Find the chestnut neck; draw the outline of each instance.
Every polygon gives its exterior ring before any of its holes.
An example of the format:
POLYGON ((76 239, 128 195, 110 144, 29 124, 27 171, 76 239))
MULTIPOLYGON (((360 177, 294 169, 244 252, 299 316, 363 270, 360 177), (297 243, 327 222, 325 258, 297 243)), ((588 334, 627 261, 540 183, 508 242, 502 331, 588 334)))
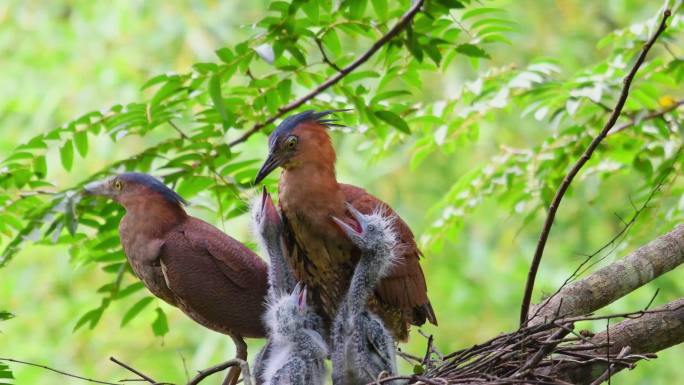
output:
MULTIPOLYGON (((305 146, 284 166, 284 170, 280 178, 279 191, 280 200, 284 215, 291 221, 303 221, 302 225, 319 238, 341 238, 342 234, 332 220, 331 216, 342 218, 346 217, 345 196, 336 179, 335 166, 335 153, 330 139, 323 128, 319 130, 313 130, 303 133, 305 146)), ((310 126, 306 128, 319 128, 310 126)))
POLYGON ((188 216, 186 212, 180 205, 170 202, 165 198, 155 193, 142 195, 135 195, 118 199, 118 202, 126 209, 126 214, 124 219, 131 227, 129 230, 150 239, 160 237, 183 222, 188 216))

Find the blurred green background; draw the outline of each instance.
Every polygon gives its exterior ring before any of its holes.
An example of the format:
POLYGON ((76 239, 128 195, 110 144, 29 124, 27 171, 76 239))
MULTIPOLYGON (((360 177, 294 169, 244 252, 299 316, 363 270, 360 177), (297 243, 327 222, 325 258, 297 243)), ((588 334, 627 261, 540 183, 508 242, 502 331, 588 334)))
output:
MULTIPOLYGON (((33 136, 88 111, 138 99, 140 86, 154 74, 186 71, 193 62, 215 60, 214 50, 250 36, 249 25, 264 16, 268 1, 24 1, 4 0, 0 5, 0 157, 33 136)), ((158 300, 168 315, 171 331, 163 338, 154 338, 150 326, 154 313, 146 312, 121 329, 120 320, 130 303, 114 302, 95 329, 71 332, 80 316, 101 301, 95 290, 106 276, 93 265, 76 266, 61 247, 29 246, 0 272, 0 308, 12 311, 18 317, 0 324, 0 355, 39 363, 90 377, 115 381, 132 376, 107 360, 113 355, 161 381, 182 382, 197 371, 233 356, 231 339, 204 329, 158 300)), ((427 252, 423 264, 433 304, 441 326, 422 328, 425 333, 434 334, 437 346, 443 353, 465 347, 516 327, 522 290, 542 217, 523 226, 522 214, 502 210, 494 199, 489 199, 471 214, 457 237, 440 249, 427 252)), ((365 187, 394 206, 419 237, 430 222, 426 213, 456 179, 475 165, 483 165, 505 144, 513 147, 534 145, 549 133, 542 123, 503 113, 483 127, 477 142, 454 155, 431 155, 417 170, 409 170, 410 145, 377 161, 369 151, 358 151, 361 138, 335 132, 340 180, 365 187)), ((661 5, 661 1, 501 0, 490 4, 505 9, 521 29, 510 37, 514 44, 491 48, 492 60, 475 69, 465 63, 458 71, 426 81, 441 96, 489 66, 524 65, 540 55, 557 59, 566 74, 603 58, 595 43, 611 30, 650 18, 661 5)), ((575 186, 574 194, 562 205, 540 272, 535 301, 558 286, 586 255, 603 245, 622 227, 615 214, 630 217, 633 180, 629 176, 612 178, 598 190, 590 177, 575 186)), ((92 154, 67 174, 58 167, 50 167, 50 179, 66 187, 107 164, 147 147, 139 137, 128 137, 117 145, 105 140, 92 144, 92 154)), ((678 384, 684 348, 680 346, 661 353, 656 361, 640 363, 634 371, 617 375, 615 384, 678 384)), ((656 304, 683 296, 684 284, 679 270, 654 282, 610 306, 609 311, 640 310, 658 288, 662 289, 656 304)), ((645 212, 631 234, 631 246, 616 250, 606 263, 661 233, 657 207, 645 212)), ((17 384, 80 383, 40 369, 12 365, 17 384)), ((217 224, 239 240, 252 241, 245 217, 223 223, 213 213, 189 207, 190 212, 217 224)), ((242 150, 260 158, 266 151, 263 136, 255 136, 242 150)), ((425 339, 416 332, 405 350, 421 356, 424 351, 425 339)), ((58 151, 52 151, 48 162, 59 162, 58 151)), ((261 342, 249 344, 253 356, 261 342)), ((605 323, 584 326, 602 330, 605 323)), ((219 377, 204 383, 220 383, 219 377)))

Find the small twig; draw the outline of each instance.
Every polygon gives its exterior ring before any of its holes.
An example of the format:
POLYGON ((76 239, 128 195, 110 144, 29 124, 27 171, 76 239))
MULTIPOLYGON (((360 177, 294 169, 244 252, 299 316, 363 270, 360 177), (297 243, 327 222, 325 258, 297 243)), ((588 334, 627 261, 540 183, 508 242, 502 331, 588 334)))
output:
POLYGON ((658 110, 644 116, 637 121, 633 119, 629 122, 623 124, 611 130, 607 135, 610 136, 625 130, 632 127, 637 124, 644 121, 660 118, 684 105, 684 100, 678 100, 672 104, 672 105, 661 110, 658 110))
POLYGON ((133 373, 137 375, 142 379, 152 384, 159 384, 158 382, 150 377, 139 371, 124 363, 120 361, 114 357, 110 357, 110 361, 114 362, 115 363, 133 373))
POLYGON ((190 379, 186 360, 182 352, 179 352, 179 354, 181 358, 185 376, 186 381, 189 381, 190 379))
POLYGON ((324 62, 334 69, 338 72, 342 72, 342 70, 333 62, 329 59, 326 53, 321 40, 317 37, 316 36, 315 41, 322 56, 324 62))
MULTIPOLYGON (((609 365, 605 372, 593 381, 590 385, 598 385, 602 383, 607 379, 610 385, 610 379, 616 365, 615 363, 609 365)), ((624 346, 616 358, 617 361, 625 357, 631 350, 629 346, 624 346)))
POLYGON ((56 369, 43 365, 24 361, 8 358, 1 358, 0 356, 0 361, 3 361, 15 363, 36 367, 51 371, 68 377, 77 379, 93 383, 108 385, 120 385, 120 384, 92 379, 69 373, 56 369))
POLYGON ((425 0, 415 0, 409 9, 397 22, 389 31, 382 36, 366 51, 353 62, 325 81, 305 95, 294 101, 278 109, 276 113, 264 121, 256 124, 242 135, 228 144, 229 148, 247 140, 251 136, 265 127, 274 122, 281 117, 309 101, 338 82, 361 65, 367 61, 381 48, 401 32, 411 22, 413 18, 420 10, 425 0))
POLYGON ((250 372, 248 364, 243 360, 236 358, 203 370, 199 371, 197 375, 193 379, 189 381, 186 385, 197 385, 206 378, 214 374, 235 366, 239 366, 241 367, 244 385, 251 385, 250 372))
POLYGON ((528 274, 521 306, 520 321, 521 326, 527 322, 529 309, 536 276, 550 231, 554 221, 556 213, 566 192, 574 178, 588 161, 596 149, 617 121, 621 113, 628 96, 631 84, 638 70, 644 62, 649 51, 666 27, 666 22, 671 14, 670 10, 666 9, 657 30, 643 48, 632 68, 623 81, 623 88, 613 111, 600 133, 595 137, 579 159, 564 178, 555 195, 550 205, 536 248, 528 274))

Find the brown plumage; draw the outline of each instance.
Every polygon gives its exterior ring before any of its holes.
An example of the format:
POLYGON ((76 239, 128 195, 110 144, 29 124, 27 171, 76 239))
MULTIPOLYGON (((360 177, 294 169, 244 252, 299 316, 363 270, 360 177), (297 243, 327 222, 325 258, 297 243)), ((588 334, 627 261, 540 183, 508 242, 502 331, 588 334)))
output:
MULTIPOLYGON (((389 215, 395 215, 394 211, 385 203, 358 187, 338 183, 335 174, 335 153, 325 125, 331 121, 320 119, 330 112, 316 113, 308 111, 288 118, 271 134, 269 156, 257 177, 257 183, 278 166, 282 166, 284 170, 280 178, 279 191, 280 204, 285 224, 286 245, 289 250, 290 263, 298 278, 309 287, 314 303, 319 306, 321 315, 328 321, 333 319, 340 299, 344 296, 352 273, 360 253, 334 223, 330 217, 342 218, 353 226, 358 226, 353 218, 346 212, 345 201, 362 213, 368 214, 377 209, 382 209, 389 215)), ((407 339, 409 324, 421 325, 427 320, 436 325, 437 321, 428 298, 425 280, 419 262, 420 253, 409 226, 397 216, 395 231, 400 235, 398 262, 376 288, 376 295, 369 300, 371 309, 380 315, 398 340, 407 339)))
MULTIPOLYGON (((198 323, 215 331, 231 336, 236 344, 239 358, 246 359, 246 347, 241 337, 265 337, 265 331, 261 321, 267 288, 267 265, 247 247, 206 222, 188 215, 183 208, 183 199, 156 179, 146 174, 127 173, 86 186, 86 192, 110 197, 127 209, 119 227, 122 246, 134 272, 154 295, 177 307, 198 323)), ((237 381, 238 369, 231 373, 233 383, 237 381)))

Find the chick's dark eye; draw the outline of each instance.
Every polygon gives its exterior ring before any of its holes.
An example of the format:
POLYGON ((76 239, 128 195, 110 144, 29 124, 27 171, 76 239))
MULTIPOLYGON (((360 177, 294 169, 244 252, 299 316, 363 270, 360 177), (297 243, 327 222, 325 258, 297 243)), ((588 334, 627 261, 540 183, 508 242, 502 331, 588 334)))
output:
POLYGON ((290 136, 289 138, 288 136, 286 143, 286 147, 289 149, 293 149, 296 147, 297 143, 298 140, 296 136, 290 136))
POLYGON ((367 230, 371 232, 375 231, 375 226, 371 224, 372 225, 368 225, 367 230))

